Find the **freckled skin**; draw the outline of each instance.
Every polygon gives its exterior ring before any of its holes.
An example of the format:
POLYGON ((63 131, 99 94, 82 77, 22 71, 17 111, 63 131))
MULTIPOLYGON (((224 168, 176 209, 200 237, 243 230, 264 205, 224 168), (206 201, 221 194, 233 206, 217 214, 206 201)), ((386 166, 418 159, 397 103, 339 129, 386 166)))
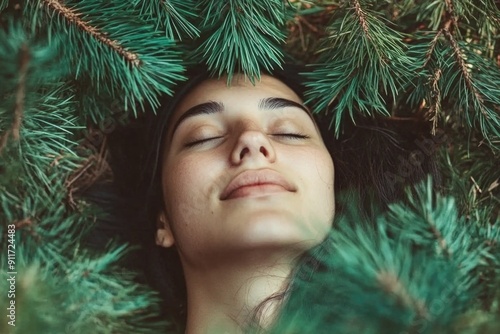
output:
POLYGON ((185 266, 207 266, 211 263, 257 249, 266 250, 281 248, 296 249, 297 255, 322 241, 331 226, 334 210, 334 169, 333 162, 314 123, 305 112, 295 107, 287 107, 277 110, 259 110, 259 101, 264 98, 275 97, 283 98, 302 104, 301 100, 287 85, 272 77, 263 74, 262 80, 254 86, 240 75, 236 77, 231 87, 226 86, 226 79, 204 81, 185 96, 174 112, 167 131, 162 172, 162 186, 164 197, 164 210, 159 214, 165 225, 165 247, 175 243, 185 266), (235 176, 244 170, 268 168, 277 172, 296 187, 296 192, 280 192, 221 201, 220 196, 224 189, 235 176), (221 102, 225 109, 219 113, 192 117, 185 120, 176 130, 171 140, 172 125, 188 108, 211 101, 221 102), (286 132, 301 133, 311 137, 306 139, 295 139, 280 137, 274 134, 286 132), (190 141, 221 136, 190 148, 185 146, 190 141))

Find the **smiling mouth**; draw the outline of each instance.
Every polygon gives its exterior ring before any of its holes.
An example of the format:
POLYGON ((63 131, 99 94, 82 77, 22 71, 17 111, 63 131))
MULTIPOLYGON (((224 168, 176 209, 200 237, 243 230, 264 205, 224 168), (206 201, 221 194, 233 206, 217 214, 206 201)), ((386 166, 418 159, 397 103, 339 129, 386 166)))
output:
POLYGON ((283 192, 288 192, 290 191, 280 185, 268 183, 269 184, 256 184, 243 186, 232 191, 226 199, 233 199, 247 197, 254 197, 265 196, 271 194, 283 192))

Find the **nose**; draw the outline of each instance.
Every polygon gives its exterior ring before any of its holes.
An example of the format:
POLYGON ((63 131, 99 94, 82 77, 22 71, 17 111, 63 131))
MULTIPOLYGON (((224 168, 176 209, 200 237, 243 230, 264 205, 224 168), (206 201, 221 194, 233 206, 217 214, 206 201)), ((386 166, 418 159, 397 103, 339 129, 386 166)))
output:
POLYGON ((267 135, 257 130, 248 130, 241 133, 230 157, 231 161, 234 165, 239 165, 245 160, 254 160, 264 159, 271 163, 275 162, 276 156, 274 148, 268 138, 267 135))

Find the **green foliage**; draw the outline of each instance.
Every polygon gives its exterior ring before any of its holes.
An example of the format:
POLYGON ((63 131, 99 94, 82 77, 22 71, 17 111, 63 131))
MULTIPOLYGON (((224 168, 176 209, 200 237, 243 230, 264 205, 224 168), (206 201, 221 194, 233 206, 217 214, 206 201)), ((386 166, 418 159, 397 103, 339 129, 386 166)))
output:
POLYGON ((195 7, 196 2, 192 0, 187 1, 173 0, 136 0, 136 6, 140 9, 141 16, 144 16, 157 24, 156 30, 160 29, 165 30, 165 34, 167 38, 172 40, 176 39, 181 40, 183 36, 187 36, 192 39, 199 36, 199 29, 189 21, 196 19, 196 14, 193 10, 195 7))
MULTIPOLYGON (((389 212, 378 217, 376 226, 360 216, 355 205, 351 203, 350 210, 336 220, 336 225, 328 239, 321 245, 311 251, 310 255, 315 261, 306 261, 295 276, 290 297, 272 333, 334 332, 345 333, 398 333, 405 332, 432 333, 453 333, 468 315, 467 310, 479 308, 477 298, 481 292, 477 273, 488 258, 496 258, 494 265, 498 268, 498 253, 484 243, 477 243, 476 240, 500 241, 498 226, 491 229, 487 239, 458 216, 458 211, 453 198, 436 196, 429 181, 417 188, 413 194, 409 193, 409 204, 398 203, 391 206, 389 212)), ((491 319, 487 317, 472 327, 482 326, 491 319)), ((498 281, 498 273, 491 280, 498 281)), ((492 330, 482 333, 496 333, 492 330)))
POLYGON ((442 13, 446 12, 450 15, 462 25, 468 28, 476 29, 482 32, 490 31, 492 27, 498 27, 499 21, 495 18, 498 13, 498 9, 494 1, 490 0, 468 1, 464 0, 444 1, 428 0, 430 1, 422 1, 408 0, 405 8, 408 12, 416 15, 417 20, 421 21, 428 22, 428 27, 432 30, 438 30, 448 17, 442 13))
POLYGON ((500 138, 500 116, 496 108, 500 102, 499 95, 500 91, 497 83, 500 79, 500 68, 491 60, 482 56, 488 52, 486 48, 457 42, 451 35, 438 35, 422 36, 417 37, 415 45, 411 47, 410 53, 414 55, 414 59, 420 59, 410 68, 415 71, 420 71, 420 78, 410 99, 414 105, 425 99, 429 105, 429 112, 437 117, 443 117, 443 113, 453 116, 457 119, 465 119, 465 124, 471 129, 480 129, 484 137, 492 144, 500 138))
MULTIPOLYGON (((8 20, 6 30, 0 30, 0 61, 4 66, 0 66, 0 76, 2 84, 0 88, 0 97, 2 97, 2 104, 0 108, 0 131, 10 131, 15 118, 23 114, 24 110, 39 103, 34 96, 37 92, 49 82, 58 83, 67 73, 65 64, 69 64, 68 60, 61 55, 61 44, 56 41, 49 41, 47 34, 34 36, 26 32, 20 24, 8 20)), ((18 124, 16 132, 20 131, 18 124)), ((18 133, 13 135, 18 138, 18 133)))
POLYGON ((204 0, 197 3, 201 9, 200 14, 203 19, 200 30, 205 32, 206 36, 201 44, 197 48, 195 56, 205 61, 211 71, 219 76, 228 73, 228 83, 235 72, 243 71, 252 81, 261 77, 260 73, 263 69, 268 70, 281 66, 283 55, 279 45, 284 42, 285 35, 283 31, 284 25, 287 18, 287 9, 285 3, 279 0, 232 0, 228 1, 220 0, 204 0))
MULTIPOLYGON (((150 320, 158 313, 158 309, 151 306, 157 297, 149 290, 134 283, 133 276, 129 273, 119 271, 113 264, 124 255, 124 246, 111 249, 101 257, 93 258, 74 249, 74 256, 64 259, 55 267, 42 262, 30 261, 30 265, 21 267, 17 269, 16 304, 17 318, 15 327, 9 326, 4 319, 0 323, 1 333, 90 333, 108 333, 112 332, 127 333, 158 333, 166 330, 166 322, 150 320)), ((3 291, 8 291, 8 275, 2 272, 0 286, 3 291)), ((8 299, 3 297, 0 301, 0 307, 6 310, 8 299)), ((6 265, 1 258, 0 263, 4 269, 6 265)))
MULTIPOLYGON (((82 143, 88 123, 125 122, 141 109, 156 109, 162 96, 171 94, 175 84, 183 80, 184 66, 203 63, 217 76, 228 75, 228 83, 237 71, 245 74, 255 83, 262 71, 280 67, 286 58, 310 64, 306 74, 307 98, 315 113, 325 113, 336 134, 365 130, 353 123, 372 121, 375 127, 383 127, 385 123, 410 119, 407 136, 444 129, 447 137, 438 156, 442 179, 438 186, 443 194, 435 194, 429 181, 407 191, 407 200, 393 204, 368 221, 357 213, 358 198, 349 198, 351 210, 339 215, 331 235, 320 247, 313 249, 295 277, 289 298, 272 332, 279 333, 457 333, 498 333, 500 329, 500 152, 500 80, 498 35, 500 31, 499 3, 492 0, 352 1, 211 0, 193 1, 167 0, 101 1, 51 0, 16 1, 0 0, 0 233, 3 247, 8 225, 16 225, 17 327, 8 326, 5 316, 0 323, 1 333, 165 333, 168 324, 157 319, 159 300, 149 289, 136 283, 133 274, 119 267, 128 246, 115 245, 96 255, 84 249, 82 241, 103 212, 78 196, 79 183, 95 177, 94 151, 82 143)), ((7 291, 7 248, 0 248, 0 291, 7 291)), ((7 298, 0 297, 0 308, 5 310, 7 298)), ((104 161, 106 138, 100 144, 104 161)), ((366 146, 376 151, 375 143, 366 142, 366 146)))
POLYGON ((390 27, 388 22, 377 13, 368 8, 369 1, 356 1, 352 6, 346 2, 335 14, 329 27, 320 52, 319 63, 307 77, 307 82, 309 102, 313 102, 315 112, 323 112, 329 108, 333 109, 332 121, 335 133, 339 135, 345 112, 349 113, 351 119, 355 121, 357 112, 368 115, 389 115, 387 104, 390 100, 394 100, 401 88, 411 77, 407 69, 415 60, 405 53, 406 47, 402 41, 403 35, 390 27))
POLYGON ((451 136, 450 141, 454 142, 453 150, 442 150, 441 168, 446 177, 444 191, 448 194, 452 195, 457 199, 462 215, 485 225, 493 222, 500 217, 500 173, 498 167, 500 164, 500 154, 484 142, 474 136, 469 137, 469 141, 464 143, 459 140, 461 136, 462 135, 458 134, 451 136))
MULTIPOLYGON (((128 2, 91 0, 83 2, 77 1, 67 1, 63 3, 56 1, 40 1, 36 4, 27 5, 25 9, 26 20, 35 23, 33 28, 49 31, 53 39, 59 39, 66 47, 67 56, 71 61, 70 68, 76 88, 96 98, 103 96, 112 101, 118 101, 124 108, 136 111, 137 105, 144 107, 145 105, 158 106, 158 95, 162 93, 170 94, 174 82, 184 79, 181 74, 184 69, 181 63, 180 54, 174 47, 174 43, 156 30, 149 20, 141 17, 139 12, 132 9, 128 2)), ((83 104, 81 112, 92 117, 93 122, 97 122, 108 116, 89 108, 87 104, 83 104)))

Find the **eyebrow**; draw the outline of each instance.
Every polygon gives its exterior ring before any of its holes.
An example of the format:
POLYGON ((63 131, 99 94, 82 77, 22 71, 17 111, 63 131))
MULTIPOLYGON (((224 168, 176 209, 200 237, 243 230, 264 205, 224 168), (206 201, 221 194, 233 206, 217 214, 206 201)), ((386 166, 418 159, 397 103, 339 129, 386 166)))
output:
MULTIPOLYGON (((176 122, 173 128, 170 138, 172 138, 176 130, 182 122, 189 118, 201 115, 208 114, 213 114, 222 112, 224 109, 224 105, 220 102, 210 101, 205 103, 199 104, 192 107, 182 114, 176 122)), ((294 101, 283 98, 271 97, 269 98, 265 98, 260 100, 258 106, 259 110, 273 110, 282 109, 288 107, 293 107, 298 108, 302 110, 310 117, 315 125, 315 121, 309 109, 303 105, 294 101)))

